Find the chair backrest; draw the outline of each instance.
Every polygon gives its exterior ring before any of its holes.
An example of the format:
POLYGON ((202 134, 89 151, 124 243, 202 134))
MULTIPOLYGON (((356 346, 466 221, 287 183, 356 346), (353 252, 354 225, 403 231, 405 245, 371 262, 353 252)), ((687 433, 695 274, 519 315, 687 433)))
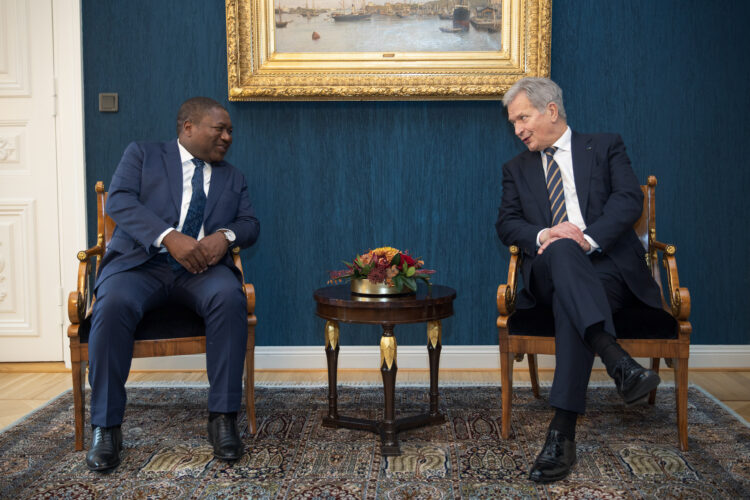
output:
POLYGON ((647 184, 641 185, 641 189, 644 195, 643 204, 643 209, 640 217, 636 222, 633 227, 644 248, 645 252, 644 257, 654 279, 659 287, 661 292, 663 305, 666 305, 663 292, 663 287, 658 263, 657 250, 653 243, 656 239, 655 218, 655 188, 657 184, 657 178, 652 175, 648 177, 647 184))
POLYGON ((650 241, 654 241, 655 233, 655 188, 657 181, 654 176, 649 176, 646 185, 642 185, 641 189, 644 195, 642 212, 640 217, 636 222, 633 227, 641 242, 645 250, 650 250, 650 241))

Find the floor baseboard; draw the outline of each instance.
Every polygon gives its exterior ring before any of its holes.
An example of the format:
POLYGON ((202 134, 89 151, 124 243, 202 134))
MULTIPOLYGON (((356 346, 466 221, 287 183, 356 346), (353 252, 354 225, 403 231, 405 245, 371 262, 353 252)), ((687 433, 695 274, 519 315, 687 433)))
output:
MULTIPOLYGON (((323 346, 256 346, 255 363, 256 369, 281 370, 297 370, 301 369, 320 370, 326 369, 326 360, 323 346)), ((689 363, 689 368, 719 369, 738 368, 750 369, 750 345, 692 345, 689 363)), ((448 346, 441 348, 440 369, 473 370, 499 370, 499 353, 497 345, 469 346, 448 346)), ((200 355, 133 359, 132 370, 192 370, 205 368, 205 355, 200 355)), ((339 356, 338 367, 342 369, 360 369, 370 367, 376 368, 380 358, 379 346, 341 346, 339 356)), ((428 369, 427 347, 406 345, 397 347, 397 367, 404 369, 428 369)), ((554 368, 554 356, 538 356, 539 369, 554 368)), ((601 361, 597 358, 594 368, 602 368, 601 361)))

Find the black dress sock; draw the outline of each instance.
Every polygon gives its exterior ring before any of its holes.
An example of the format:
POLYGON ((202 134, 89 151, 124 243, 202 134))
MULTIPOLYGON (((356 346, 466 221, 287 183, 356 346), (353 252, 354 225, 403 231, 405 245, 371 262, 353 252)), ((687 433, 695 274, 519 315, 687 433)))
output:
POLYGON ((584 337, 586 341, 591 347, 595 353, 599 355, 603 362, 609 375, 613 377, 615 364, 625 356, 629 356, 627 352, 623 350, 615 340, 614 336, 608 333, 603 330, 603 325, 600 323, 587 329, 584 337))
POLYGON ((549 426, 549 430, 556 430, 573 441, 575 440, 575 431, 578 413, 562 409, 556 408, 555 414, 549 426))

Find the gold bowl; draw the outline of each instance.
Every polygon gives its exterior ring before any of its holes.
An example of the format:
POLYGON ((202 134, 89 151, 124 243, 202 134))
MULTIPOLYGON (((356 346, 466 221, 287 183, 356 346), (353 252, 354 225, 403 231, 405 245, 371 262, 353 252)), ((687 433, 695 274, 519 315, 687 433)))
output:
POLYGON ((368 279, 351 279, 351 293, 359 295, 384 296, 397 296, 413 294, 416 293, 407 288, 404 288, 399 292, 395 286, 389 286, 385 283, 373 283, 368 279))

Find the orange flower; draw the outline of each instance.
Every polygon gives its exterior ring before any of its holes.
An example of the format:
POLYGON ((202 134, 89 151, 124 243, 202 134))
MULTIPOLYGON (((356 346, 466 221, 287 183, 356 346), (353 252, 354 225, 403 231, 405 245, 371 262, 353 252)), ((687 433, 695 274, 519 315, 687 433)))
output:
POLYGON ((397 253, 401 253, 398 249, 391 247, 380 247, 370 251, 370 254, 384 254, 389 263, 397 253))
POLYGON ((396 276, 401 271, 394 265, 388 268, 386 272, 386 275, 389 280, 396 276))

